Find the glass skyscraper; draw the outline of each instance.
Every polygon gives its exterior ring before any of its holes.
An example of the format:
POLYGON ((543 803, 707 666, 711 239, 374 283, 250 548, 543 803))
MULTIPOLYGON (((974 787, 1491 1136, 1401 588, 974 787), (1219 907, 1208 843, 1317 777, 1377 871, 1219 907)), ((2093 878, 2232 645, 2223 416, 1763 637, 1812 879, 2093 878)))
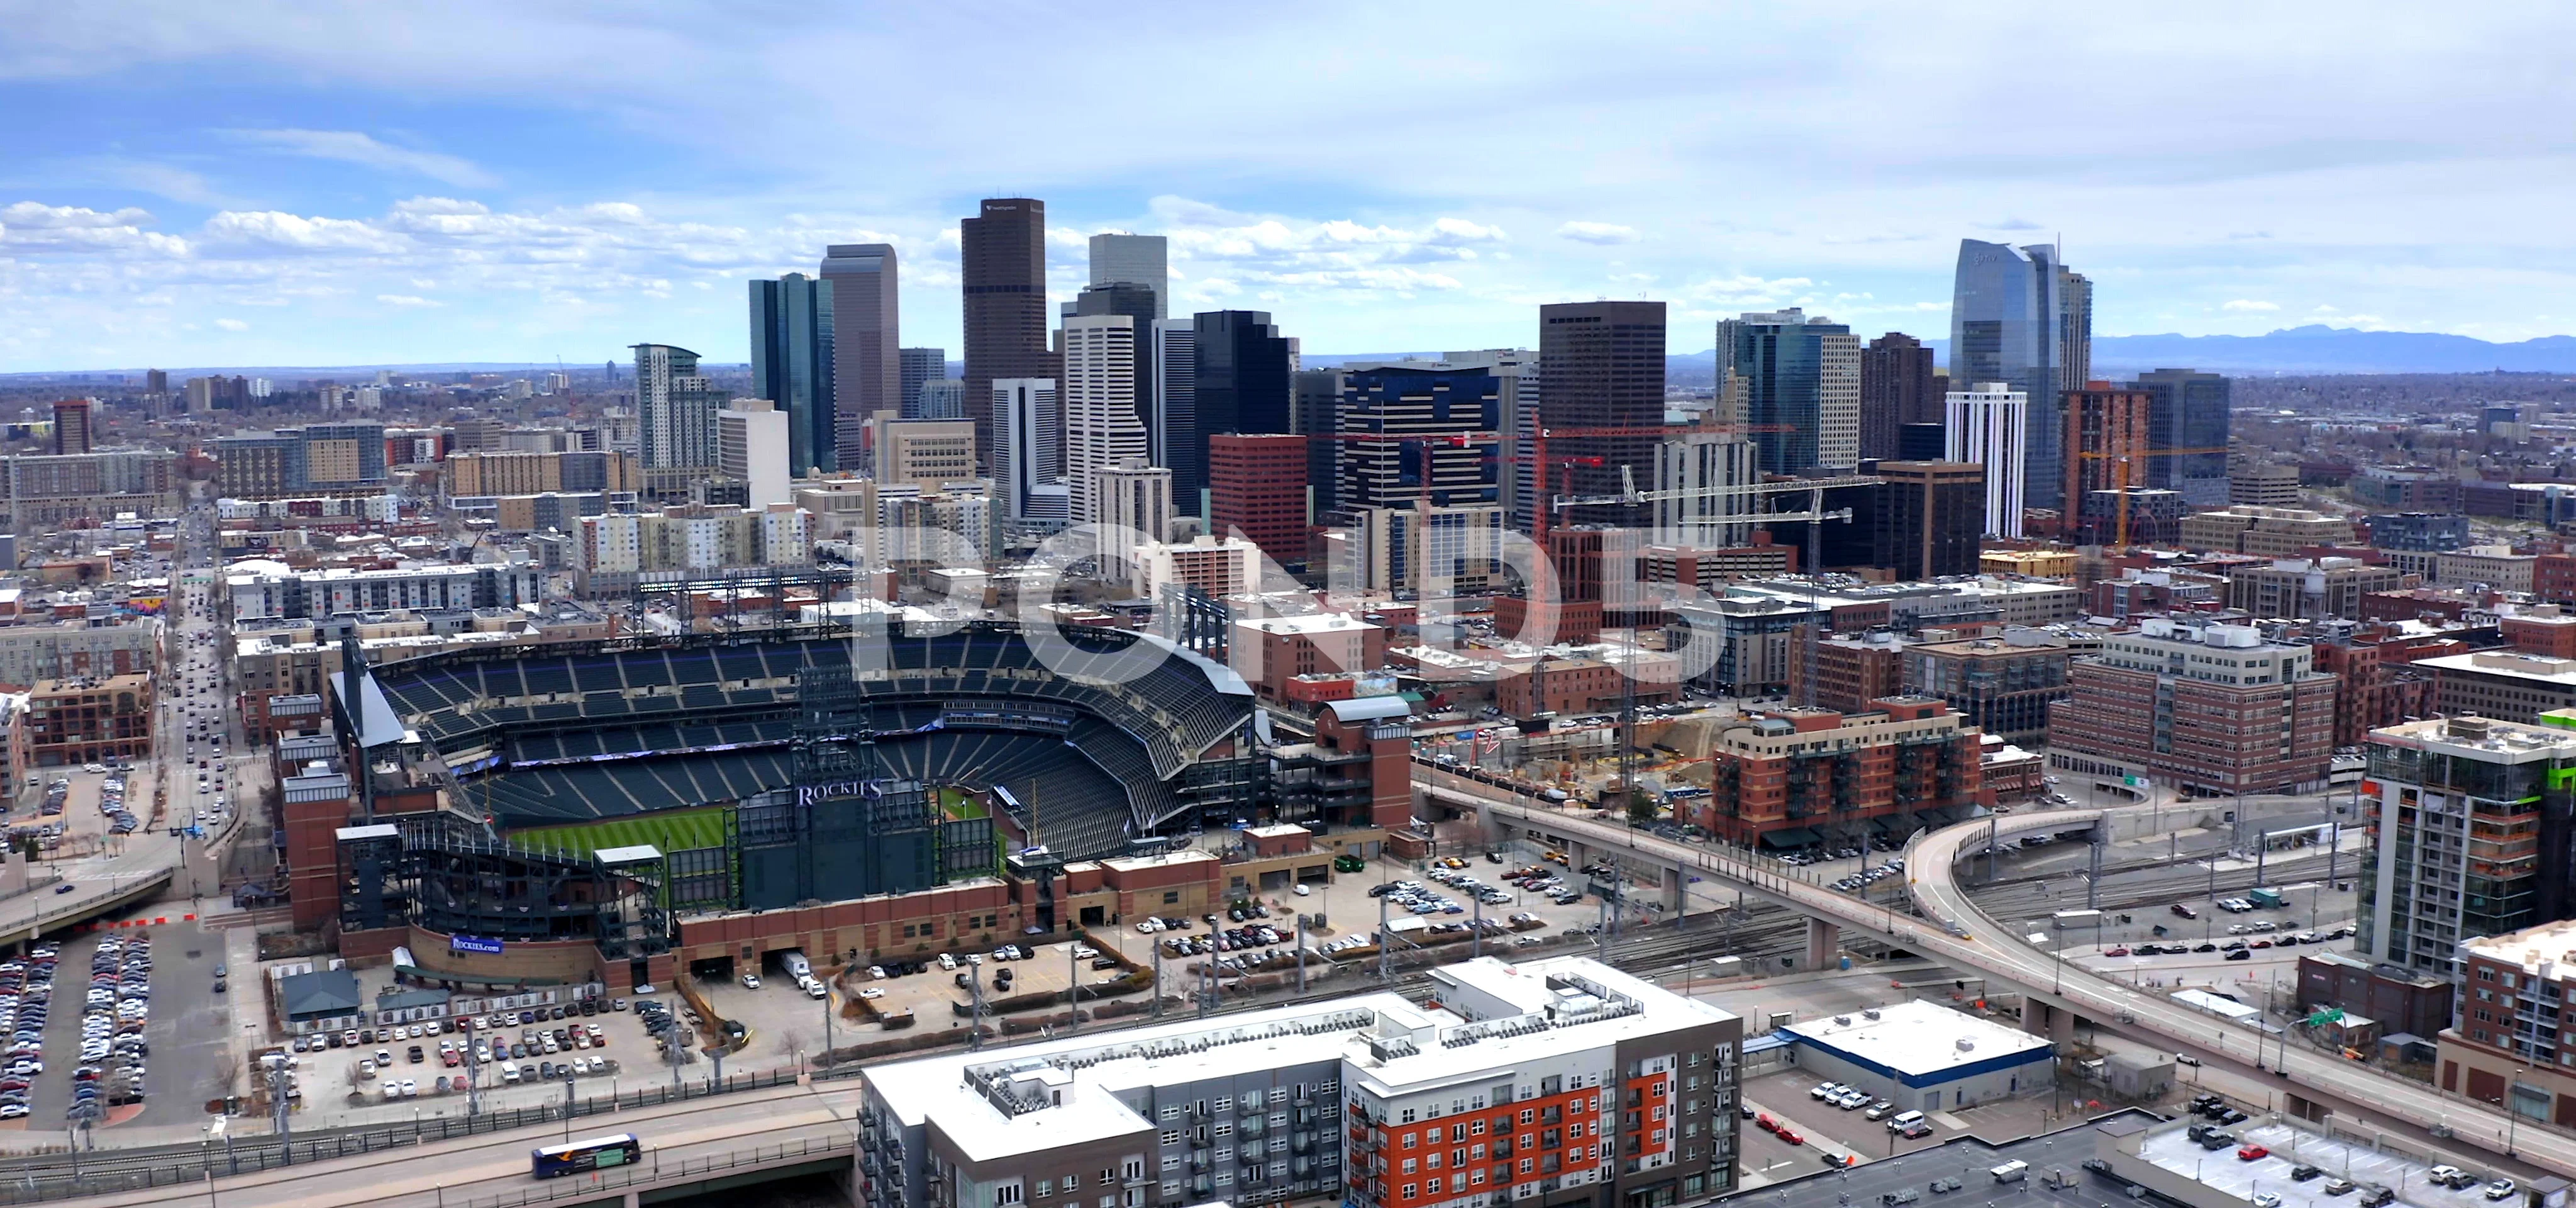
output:
POLYGON ((1719 382, 1739 381, 1745 422, 1757 428, 1753 435, 1763 473, 1802 474, 1822 469, 1851 470, 1860 457, 1860 350, 1848 326, 1790 308, 1779 312, 1751 313, 1717 323, 1716 356, 1719 382))
POLYGON ((790 467, 793 474, 802 475, 816 468, 828 471, 838 468, 834 397, 834 330, 832 290, 822 281, 792 272, 775 281, 756 280, 749 283, 750 341, 753 396, 769 400, 788 417, 790 467))
POLYGON ((2138 375, 2133 387, 2151 393, 2149 448, 2155 451, 2188 449, 2200 451, 2148 458, 2144 479, 2147 486, 2178 491, 2187 507, 2223 506, 2228 500, 2227 448, 2231 437, 2231 380, 2222 375, 2186 369, 2164 368, 2138 375))
POLYGON ((2028 507, 2063 510, 2063 410, 2060 390, 2067 386, 2060 362, 2066 351, 2061 271, 2052 245, 2018 247, 1963 238, 1955 273, 1949 375, 1952 384, 2001 382, 2028 398, 2024 474, 2028 507))

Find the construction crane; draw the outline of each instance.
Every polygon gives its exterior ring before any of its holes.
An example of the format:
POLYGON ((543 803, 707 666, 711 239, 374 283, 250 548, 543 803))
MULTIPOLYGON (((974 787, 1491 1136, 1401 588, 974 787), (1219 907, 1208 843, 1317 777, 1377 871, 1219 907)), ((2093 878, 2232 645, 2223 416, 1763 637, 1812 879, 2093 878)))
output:
MULTIPOLYGON (((2115 464, 2116 515, 2115 546, 2125 548, 2129 546, 2130 472, 2134 461, 2162 457, 2198 454, 2226 454, 2232 451, 2225 447, 2157 449, 2134 453, 2109 451, 2080 451, 2074 454, 2080 460, 2112 460, 2115 464)), ((2080 512, 2081 500, 2074 500, 2069 503, 2080 512)))
MULTIPOLYGON (((1550 440, 1611 437, 1642 437, 1660 441, 1698 433, 1794 432, 1794 426, 1783 424, 1728 424, 1720 425, 1625 426, 1569 428, 1542 428, 1509 439, 1532 442, 1536 470, 1532 493, 1537 506, 1533 508, 1533 539, 1543 540, 1548 522, 1548 514, 1552 509, 1547 504, 1547 444, 1550 440)), ((1631 478, 1627 490, 1618 498, 1592 497, 1593 504, 1623 504, 1633 502, 1624 496, 1635 494, 1631 478)), ((1622 464, 1623 474, 1630 468, 1622 464)))

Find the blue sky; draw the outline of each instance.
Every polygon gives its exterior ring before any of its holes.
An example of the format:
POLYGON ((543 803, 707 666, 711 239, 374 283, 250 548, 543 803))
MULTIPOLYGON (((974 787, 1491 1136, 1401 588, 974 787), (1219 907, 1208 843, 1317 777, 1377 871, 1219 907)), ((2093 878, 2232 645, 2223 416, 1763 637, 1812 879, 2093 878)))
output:
POLYGON ((741 359, 745 278, 813 267, 826 242, 891 241, 903 257, 905 342, 958 350, 954 223, 986 195, 1038 195, 1050 205, 1053 285, 1067 296, 1082 280, 1080 236, 1104 229, 1170 234, 1178 306, 1266 308, 1313 353, 1533 344, 1540 302, 1640 295, 1673 303, 1675 352, 1706 348, 1713 319, 1796 303, 1862 328, 1943 336, 1957 239, 2064 240, 2066 260, 2097 280, 2097 332, 2254 333, 2313 321, 2514 339, 2576 331, 2576 226, 2568 223, 2576 75, 2561 68, 2576 18, 2565 6, 2167 5, 2149 20, 2061 4, 1855 5, 1123 4, 1116 15, 1068 5, 591 4, 63 3, 0 0, 0 101, 11 143, 0 163, 0 371, 479 360, 600 362, 648 339, 741 359))

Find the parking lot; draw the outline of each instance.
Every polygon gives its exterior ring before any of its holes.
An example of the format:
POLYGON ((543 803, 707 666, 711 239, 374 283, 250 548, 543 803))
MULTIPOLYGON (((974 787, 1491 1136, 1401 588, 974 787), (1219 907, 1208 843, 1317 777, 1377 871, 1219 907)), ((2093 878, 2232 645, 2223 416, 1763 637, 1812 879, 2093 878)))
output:
MULTIPOLYGON (((631 1056, 652 1051, 633 1024, 612 1010, 585 1016, 576 1006, 492 1013, 468 1021, 444 1020, 301 1037, 285 1045, 305 1109, 326 1111, 352 1105, 455 1102, 465 1098, 469 1076, 488 1093, 574 1078, 609 1078, 622 1070, 612 1052, 631 1056)), ((588 1093, 607 1093, 605 1082, 588 1093)))
MULTIPOLYGON (((57 945, 50 1000, 41 1026, 33 1029, 44 1069, 24 1076, 26 1114, 9 1122, 16 1127, 58 1128, 79 1118, 69 1114, 79 1107, 93 1128, 140 1120, 161 1125, 198 1120, 206 1101, 226 1093, 233 1069, 225 1039, 231 1029, 228 996, 211 993, 215 969, 223 962, 222 943, 189 921, 148 928, 118 928, 75 937, 57 945)), ((29 995, 21 993, 12 1041, 22 1048, 30 1036, 29 995)))

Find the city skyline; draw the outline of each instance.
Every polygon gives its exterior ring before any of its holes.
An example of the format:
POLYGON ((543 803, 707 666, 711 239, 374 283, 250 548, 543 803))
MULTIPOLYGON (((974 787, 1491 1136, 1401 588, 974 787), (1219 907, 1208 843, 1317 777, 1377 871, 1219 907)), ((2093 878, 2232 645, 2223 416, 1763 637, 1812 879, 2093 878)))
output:
POLYGON ((885 242, 906 261, 905 338, 959 349, 956 224, 985 195, 1049 201, 1049 307, 1079 292, 1088 236, 1122 230, 1170 237, 1170 313, 1264 309, 1319 354, 1536 344, 1539 303, 1647 299, 1671 303, 1671 353, 1697 352, 1716 318, 1798 305, 1864 332, 1945 333, 1956 241, 2053 242, 2094 281, 2097 333, 2250 334, 2312 322, 2517 339, 2576 329, 2562 309, 2570 250, 2553 214, 2567 159, 2548 130, 2550 29, 2570 17, 2461 14, 2435 37, 2367 21, 2329 31, 2297 13, 2236 14, 2226 38, 2092 14, 2045 14, 2023 28, 2105 68, 2154 65, 2157 90, 2059 89, 2044 107, 1958 76, 1979 23, 1641 12, 1626 22, 1491 21, 1433 7, 1393 14, 1300 13, 1279 24, 1122 37, 1041 16, 982 44, 990 76, 972 81, 914 62, 859 82, 791 70, 754 115, 721 81, 888 44, 957 45, 963 15, 879 10, 853 22, 736 22, 710 11, 601 19, 469 8, 429 29, 323 14, 290 30, 254 14, 129 6, 13 17, 0 90, 23 129, 0 208, 0 372, 146 366, 606 359, 635 340, 668 341, 725 364, 747 360, 738 282, 813 268, 830 244, 885 242), (1112 69, 1149 64, 1184 116, 1150 126, 1079 121, 1096 104, 1049 67, 1070 57, 1112 69), (1763 71, 1709 71, 1739 41, 1763 47, 1763 71), (1303 49, 1321 41, 1343 58, 1317 66, 1303 49), (648 80, 631 70, 633 54, 667 64, 648 80), (1580 118, 1548 98, 1585 95, 1580 118), (2437 81, 2486 80, 2469 95, 2437 81))

